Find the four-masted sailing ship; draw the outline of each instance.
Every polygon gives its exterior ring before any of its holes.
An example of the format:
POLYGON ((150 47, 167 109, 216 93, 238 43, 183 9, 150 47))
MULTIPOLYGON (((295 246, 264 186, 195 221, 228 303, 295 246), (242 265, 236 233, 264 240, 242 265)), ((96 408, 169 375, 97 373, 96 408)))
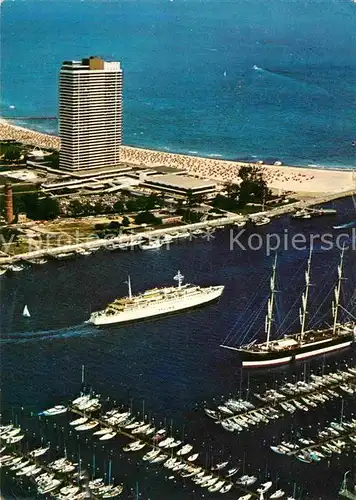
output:
POLYGON ((265 324, 266 341, 259 343, 254 340, 248 344, 237 347, 222 344, 221 347, 237 351, 241 357, 243 367, 256 368, 283 365, 332 352, 349 347, 356 339, 356 327, 354 321, 340 322, 339 319, 341 290, 343 278, 343 266, 344 250, 342 250, 340 262, 337 268, 337 283, 334 289, 334 300, 332 304, 333 325, 320 329, 307 329, 307 317, 311 267, 311 253, 310 251, 305 278, 305 289, 302 295, 300 317, 301 328, 299 332, 276 339, 271 338, 276 289, 276 274, 277 258, 275 258, 272 270, 272 275, 270 283, 270 294, 267 305, 267 312, 265 324))

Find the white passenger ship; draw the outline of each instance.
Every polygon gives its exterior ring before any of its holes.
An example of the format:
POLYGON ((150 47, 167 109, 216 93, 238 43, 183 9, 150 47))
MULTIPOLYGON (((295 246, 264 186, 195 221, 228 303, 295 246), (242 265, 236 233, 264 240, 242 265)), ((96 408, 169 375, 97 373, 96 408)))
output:
POLYGON ((136 321, 152 317, 175 313, 179 311, 194 308, 218 299, 223 292, 225 286, 216 286, 202 287, 188 284, 182 285, 184 277, 179 270, 174 279, 178 282, 177 286, 151 289, 137 295, 132 295, 130 277, 128 280, 128 297, 117 299, 111 303, 102 311, 93 312, 87 322, 94 325, 101 326, 118 323, 124 323, 136 321))

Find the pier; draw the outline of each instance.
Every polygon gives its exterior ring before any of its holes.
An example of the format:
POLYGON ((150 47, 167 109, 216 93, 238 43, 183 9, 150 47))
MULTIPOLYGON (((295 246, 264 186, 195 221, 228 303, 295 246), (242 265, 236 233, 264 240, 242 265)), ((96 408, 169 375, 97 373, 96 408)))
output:
MULTIPOLYGON (((318 442, 314 444, 303 446, 296 448, 289 453, 288 452, 288 456, 295 456, 300 453, 305 452, 316 450, 320 447, 328 444, 340 439, 346 439, 350 437, 356 437, 356 422, 353 423, 354 428, 347 430, 349 431, 340 432, 339 435, 335 435, 331 436, 318 440, 318 442)), ((356 443, 349 443, 351 447, 356 445, 356 443)), ((344 422, 344 424, 351 424, 351 422, 344 422)))
MULTIPOLYGON (((242 486, 235 483, 227 477, 218 474, 218 470, 206 469, 202 466, 196 465, 195 461, 191 461, 183 455, 178 455, 178 452, 185 443, 181 443, 177 448, 161 448, 158 443, 151 439, 146 438, 140 433, 134 434, 125 429, 127 422, 120 425, 110 424, 101 417, 90 417, 90 421, 96 422, 104 428, 109 428, 119 435, 121 435, 134 442, 139 441, 146 446, 150 447, 151 451, 154 450, 158 451, 164 455, 163 466, 169 460, 175 459, 179 462, 174 465, 178 468, 173 467, 171 472, 182 472, 187 474, 182 477, 191 477, 192 481, 198 475, 203 473, 211 477, 206 481, 212 481, 212 486, 220 481, 224 483, 220 487, 225 488, 226 492, 233 488, 237 489, 241 494, 245 494, 250 493, 251 499, 256 498, 260 498, 258 494, 248 490, 242 486)), ((80 410, 72 405, 69 405, 67 410, 82 417, 88 416, 85 412, 80 410)), ((197 453, 191 450, 188 455, 197 453)), ((240 468, 238 466, 236 474, 240 468)), ((136 450, 128 450, 133 452, 136 450)))
MULTIPOLYGON (((134 417, 132 412, 122 407, 109 410, 102 410, 102 405, 99 401, 99 397, 87 394, 75 399, 66 406, 59 405, 41 413, 47 418, 54 419, 56 414, 65 413, 80 416, 84 423, 77 419, 68 423, 77 431, 79 436, 82 430, 86 432, 92 429, 96 429, 97 435, 92 434, 93 438, 107 436, 102 443, 122 435, 132 443, 123 447, 123 451, 130 452, 140 451, 148 446, 149 450, 141 459, 152 465, 162 465, 174 474, 176 473, 184 479, 191 478, 193 487, 198 486, 210 493, 226 493, 233 490, 237 492, 239 500, 243 499, 260 500, 264 498, 260 490, 263 485, 253 492, 250 486, 259 480, 256 476, 242 476, 253 479, 253 483, 245 483, 242 477, 236 481, 236 476, 240 471, 239 463, 228 467, 228 461, 209 467, 195 463, 199 456, 199 450, 193 450, 194 447, 172 437, 172 431, 162 428, 158 430, 149 423, 145 423, 145 417, 134 417), (98 410, 102 411, 101 415, 93 416, 98 410), (151 432, 146 434, 148 427, 151 432)), ((58 475, 53 465, 56 461, 49 464, 45 464, 31 457, 31 451, 24 453, 15 453, 20 457, 30 461, 45 471, 51 474, 55 473, 54 486, 58 477, 60 482, 54 489, 53 495, 58 499, 58 489, 64 485, 80 486, 76 478, 78 474, 73 472, 63 475, 59 470, 58 475)), ((110 491, 104 495, 94 492, 91 498, 97 499, 113 497, 121 493, 110 495, 110 491)), ((76 499, 85 499, 85 491, 82 491, 76 499)), ((109 481, 109 486, 115 492, 119 486, 111 486, 109 481)), ((272 481, 267 482, 268 490, 272 487, 272 481)), ((6 467, 6 458, 1 465, 6 467)), ((79 469, 79 477, 81 470, 81 465, 79 469)), ((89 486, 94 483, 90 481, 89 486)), ((27 460, 24 466, 28 465, 27 460)), ((173 474, 169 479, 174 478, 173 474)))
POLYGON ((283 408, 284 412, 293 413, 298 410, 309 411, 311 408, 307 401, 309 401, 316 406, 327 400, 342 396, 351 395, 356 392, 356 387, 352 385, 356 383, 356 370, 352 368, 348 370, 327 374, 324 377, 320 376, 317 383, 318 387, 314 388, 315 383, 309 390, 305 382, 302 387, 297 387, 293 394, 283 394, 283 387, 275 390, 267 390, 264 395, 254 394, 261 401, 265 401, 266 404, 243 411, 237 411, 231 415, 225 416, 215 410, 207 410, 208 416, 215 415, 211 418, 216 418, 215 422, 222 425, 224 429, 229 431, 238 430, 239 432, 258 422, 265 423, 282 417, 285 413, 280 412, 283 408), (333 375, 339 377, 339 380, 333 379, 333 375), (294 401, 300 404, 293 406, 294 401), (299 403, 300 399, 303 403, 299 403))
MULTIPOLYGON (((0 456, 0 467, 4 468, 8 467, 7 462, 10 462, 14 459, 20 459, 19 464, 20 464, 22 460, 26 461, 26 467, 31 465, 36 466, 37 473, 35 475, 31 474, 23 474, 23 477, 27 477, 29 481, 33 483, 36 488, 36 481, 37 477, 41 478, 44 474, 53 475, 55 479, 59 478, 60 482, 57 489, 60 487, 62 488, 66 486, 78 486, 81 490, 80 496, 77 498, 89 498, 93 500, 99 500, 103 497, 96 494, 92 491, 89 491, 89 496, 85 496, 87 492, 88 486, 86 485, 80 486, 84 475, 80 470, 78 473, 78 478, 72 477, 67 473, 57 470, 47 463, 40 461, 31 455, 31 452, 23 453, 16 449, 15 446, 7 445, 5 453, 10 453, 11 457, 11 460, 2 460, 1 455, 0 456)), ((16 470, 11 468, 11 465, 9 471, 13 471, 14 475, 21 470, 20 467, 16 470)), ((49 495, 58 498, 58 492, 49 492, 49 495)), ((66 459, 66 464, 71 464, 73 463, 66 459)), ((89 478, 85 472, 85 477, 89 482, 89 478)))
POLYGON ((346 488, 344 487, 342 487, 339 492, 339 496, 343 499, 354 500, 356 500, 356 489, 355 487, 354 493, 346 488))

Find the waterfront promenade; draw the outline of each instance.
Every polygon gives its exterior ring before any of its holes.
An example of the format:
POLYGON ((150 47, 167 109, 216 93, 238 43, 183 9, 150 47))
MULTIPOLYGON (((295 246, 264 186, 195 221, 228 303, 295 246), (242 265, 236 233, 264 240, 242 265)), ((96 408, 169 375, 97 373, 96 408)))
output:
MULTIPOLYGON (((70 252, 74 253, 81 250, 96 250, 108 248, 112 245, 128 245, 128 247, 134 247, 140 245, 143 239, 153 240, 162 236, 177 233, 191 232, 204 229, 208 235, 210 229, 211 233, 216 227, 221 226, 246 223, 248 218, 238 214, 230 214, 226 216, 207 221, 166 228, 151 229, 134 234, 117 236, 109 239, 92 239, 94 240, 74 244, 48 248, 48 247, 33 251, 12 256, 0 256, 0 265, 12 264, 23 260, 54 256, 58 254, 70 252)), ((355 190, 349 190, 342 193, 325 195, 317 199, 309 200, 308 202, 300 201, 281 206, 273 209, 267 212, 254 213, 253 216, 256 217, 265 215, 271 218, 281 216, 293 212, 298 209, 321 204, 342 197, 350 196, 355 193, 355 190)))
MULTIPOLYGON (((356 173, 351 169, 309 168, 289 166, 263 165, 231 161, 213 158, 207 158, 152 150, 127 146, 121 146, 121 161, 135 165, 151 167, 166 165, 171 167, 188 170, 189 174, 201 178, 214 180, 220 183, 233 182, 239 182, 238 174, 240 166, 253 165, 258 167, 265 178, 269 187, 277 192, 293 192, 302 197, 311 196, 320 196, 327 193, 339 193, 349 190, 352 186, 356 187, 356 173)), ((0 120, 0 140, 10 139, 44 148, 60 149, 60 139, 55 136, 38 132, 11 124, 5 120, 0 120)))

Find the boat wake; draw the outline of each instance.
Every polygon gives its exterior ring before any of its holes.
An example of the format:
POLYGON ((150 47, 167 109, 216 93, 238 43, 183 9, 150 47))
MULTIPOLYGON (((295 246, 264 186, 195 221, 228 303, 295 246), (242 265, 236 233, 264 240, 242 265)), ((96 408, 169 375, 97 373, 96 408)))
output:
POLYGON ((9 334, 7 338, 3 337, 0 340, 0 344, 6 344, 25 343, 29 342, 53 339, 60 339, 72 337, 87 336, 97 333, 97 330, 91 326, 86 324, 82 324, 55 330, 47 330, 20 332, 14 332, 9 334))
POLYGON ((272 75, 275 77, 291 82, 298 85, 302 88, 312 91, 320 93, 324 95, 331 96, 329 92, 324 88, 316 84, 305 81, 294 77, 289 74, 286 74, 274 71, 260 67, 256 65, 253 65, 252 69, 259 72, 263 73, 267 75, 272 75))
POLYGON ((339 225, 333 226, 333 229, 346 229, 356 227, 356 219, 355 221, 351 221, 351 222, 339 225))

